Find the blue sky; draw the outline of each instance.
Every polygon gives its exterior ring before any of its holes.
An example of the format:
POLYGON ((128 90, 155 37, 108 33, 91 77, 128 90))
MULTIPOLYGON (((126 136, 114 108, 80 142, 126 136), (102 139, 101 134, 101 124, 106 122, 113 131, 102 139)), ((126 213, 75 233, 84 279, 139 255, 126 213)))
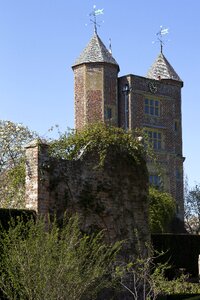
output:
POLYGON ((155 34, 159 31, 160 25, 169 28, 168 42, 164 46, 164 54, 184 82, 182 94, 183 139, 185 162, 185 173, 188 177, 191 186, 200 181, 200 175, 199 171, 200 163, 199 157, 200 139, 200 81, 199 77, 200 69, 199 55, 200 51, 200 0, 169 0, 165 1, 157 0, 125 0, 121 1, 113 0, 106 1, 76 0, 72 1, 64 0, 0 0, 0 119, 8 120, 21 123, 45 136, 52 125, 58 124, 62 130, 74 127, 74 90, 73 73, 71 67, 93 34, 93 27, 90 23, 88 14, 92 11, 94 3, 98 9, 104 8, 104 15, 98 18, 104 22, 98 30, 98 34, 107 46, 111 37, 113 54, 120 67, 120 76, 131 73, 137 75, 144 76, 160 51, 158 43, 152 44, 155 39, 155 34))

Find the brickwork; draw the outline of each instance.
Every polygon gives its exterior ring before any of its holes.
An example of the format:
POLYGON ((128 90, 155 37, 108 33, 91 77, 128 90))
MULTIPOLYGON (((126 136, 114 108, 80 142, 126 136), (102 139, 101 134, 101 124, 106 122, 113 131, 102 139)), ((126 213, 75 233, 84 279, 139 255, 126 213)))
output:
POLYGON ((84 67, 80 66, 75 68, 74 71, 74 85, 75 103, 74 101, 75 107, 75 126, 76 128, 80 128, 84 127, 86 123, 85 116, 85 103, 83 100, 85 97, 85 92, 84 88, 85 82, 85 76, 84 67))
POLYGON ((75 85, 75 123, 76 129, 81 129, 87 124, 99 122, 108 122, 115 126, 118 124, 117 98, 118 100, 117 89, 117 81, 118 67, 117 65, 102 63, 88 63, 72 67, 74 71, 75 85))
POLYGON ((28 209, 34 210, 40 214, 45 214, 49 209, 49 178, 48 174, 42 166, 48 164, 48 154, 47 152, 48 146, 44 143, 38 140, 35 140, 26 146, 26 187, 25 191, 26 207, 28 209))
POLYGON ((104 80, 105 84, 104 95, 104 121, 114 126, 118 126, 118 95, 117 80, 118 70, 118 66, 112 65, 107 65, 107 66, 104 71, 104 80), (110 109, 111 113, 110 117, 106 116, 108 109, 110 109))
MULTIPOLYGON (((183 196, 183 163, 184 159, 182 155, 182 139, 181 116, 181 94, 182 82, 170 80, 154 80, 134 75, 128 75, 118 79, 119 93, 119 126, 124 128, 124 122, 125 115, 124 106, 125 96, 122 91, 125 84, 127 84, 131 87, 131 91, 128 95, 129 99, 129 129, 142 128, 157 130, 162 133, 162 144, 161 149, 155 150, 159 164, 160 164, 164 189, 172 195, 176 201, 177 209, 177 216, 183 220, 184 215, 183 196), (145 99, 159 100, 159 107, 160 111, 159 116, 145 114, 145 99), (157 89, 155 93, 152 93, 149 88, 149 83, 153 83, 157 89)), ((159 171, 148 162, 149 173, 157 174, 159 171)))
POLYGON ((130 246, 133 251, 138 238, 142 243, 142 247, 149 240, 148 217, 148 175, 145 160, 135 161, 129 160, 128 156, 122 153, 117 153, 115 149, 111 149, 106 158, 104 169, 94 167, 97 165, 98 157, 94 152, 84 156, 80 160, 66 161, 49 158, 48 155, 46 145, 39 145, 35 143, 26 148, 27 161, 26 186, 27 195, 26 200, 26 207, 35 210, 39 213, 49 213, 52 215, 56 214, 58 218, 62 217, 65 212, 71 213, 78 212, 81 217, 82 230, 89 232, 99 229, 104 229, 106 233, 106 239, 110 242, 127 239, 126 251, 130 246), (137 231, 138 236, 134 235, 137 231))

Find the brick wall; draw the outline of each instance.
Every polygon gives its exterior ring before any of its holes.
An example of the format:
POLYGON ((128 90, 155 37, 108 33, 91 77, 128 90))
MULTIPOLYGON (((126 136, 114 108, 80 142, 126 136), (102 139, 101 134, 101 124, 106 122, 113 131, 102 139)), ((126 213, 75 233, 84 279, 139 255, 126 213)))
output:
POLYGON ((75 70, 74 71, 74 88, 75 104, 74 102, 75 108, 75 126, 76 128, 80 128, 84 127, 86 122, 85 117, 85 100, 84 102, 85 95, 84 91, 85 79, 85 70, 83 66, 77 66, 75 70))
POLYGON ((177 207, 177 216, 183 220, 184 216, 183 191, 183 163, 184 159, 182 155, 182 144, 181 95, 182 82, 171 80, 154 80, 134 75, 127 75, 118 79, 119 109, 119 126, 124 128, 125 124, 125 113, 124 109, 125 105, 125 95, 123 91, 125 84, 129 84, 130 92, 128 93, 129 109, 129 129, 142 128, 157 130, 162 133, 162 145, 161 149, 156 151, 157 159, 160 166, 160 170, 156 170, 156 166, 152 167, 152 164, 148 163, 148 168, 150 172, 157 173, 161 171, 164 186, 164 190, 170 193, 176 201, 177 207), (154 116, 145 114, 145 99, 159 100, 160 106, 160 116, 154 116), (156 84, 157 88, 156 92, 152 93, 149 88, 149 82, 156 84))
POLYGON ((116 126, 118 123, 118 107, 117 82, 118 66, 116 65, 104 63, 88 63, 73 67, 74 74, 75 90, 74 89, 75 97, 75 123, 76 129, 81 129, 87 124, 99 122, 110 122, 108 123, 116 126), (107 120, 107 110, 109 109, 111 113, 111 117, 107 120))
POLYGON ((48 164, 48 145, 38 140, 35 140, 26 146, 26 185, 25 194, 26 204, 26 208, 33 210, 40 214, 45 214, 49 209, 49 175, 43 166, 48 164))
POLYGON ((42 144, 34 143, 26 148, 27 159, 26 182, 26 207, 30 209, 34 209, 40 214, 49 213, 52 215, 56 214, 58 218, 62 218, 64 212, 72 213, 78 212, 81 218, 82 229, 88 232, 101 229, 105 230, 107 241, 112 242, 118 240, 127 239, 126 250, 130 249, 135 249, 137 242, 140 241, 143 248, 145 242, 149 240, 148 216, 148 176, 145 162, 143 160, 137 161, 131 161, 128 156, 122 153, 117 153, 113 147, 108 154, 103 168, 96 168, 98 159, 97 153, 91 153, 82 157, 82 159, 70 161, 66 161, 50 158, 48 157, 47 146, 42 144))

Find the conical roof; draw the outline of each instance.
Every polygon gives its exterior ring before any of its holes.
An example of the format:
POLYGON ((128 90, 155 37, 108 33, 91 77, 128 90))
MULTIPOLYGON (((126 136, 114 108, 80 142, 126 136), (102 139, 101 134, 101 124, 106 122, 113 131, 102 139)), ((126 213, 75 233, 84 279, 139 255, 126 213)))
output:
POLYGON ((146 76, 147 78, 159 80, 157 79, 170 79, 180 81, 182 81, 180 77, 178 75, 165 57, 162 52, 161 52, 149 70, 146 76))
POLYGON ((118 66, 117 62, 115 60, 112 55, 108 50, 99 37, 96 32, 95 32, 93 36, 90 41, 77 60, 75 61, 74 66, 76 66, 84 63, 101 62, 113 64, 118 66))

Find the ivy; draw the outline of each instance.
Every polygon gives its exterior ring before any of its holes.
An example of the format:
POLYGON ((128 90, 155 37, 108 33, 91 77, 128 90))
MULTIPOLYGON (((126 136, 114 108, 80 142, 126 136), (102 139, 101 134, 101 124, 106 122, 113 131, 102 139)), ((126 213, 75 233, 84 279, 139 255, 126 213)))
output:
POLYGON ((175 215, 175 202, 171 195, 165 192, 162 192, 152 187, 150 187, 149 191, 150 207, 149 212, 149 216, 151 231, 153 233, 163 232, 167 232, 169 230, 170 224, 172 220, 175 215))
POLYGON ((107 124, 98 123, 86 128, 81 131, 72 131, 67 133, 61 134, 59 139, 51 142, 50 145, 50 155, 54 157, 71 160, 75 160, 80 159, 87 153, 91 153, 95 152, 98 153, 99 159, 98 166, 103 166, 105 161, 106 156, 110 149, 120 154, 121 156, 123 152, 130 160, 136 161, 140 163, 147 153, 147 149, 141 142, 140 136, 142 135, 142 132, 138 130, 134 131, 129 131, 125 132, 122 128, 118 128, 105 125, 107 124))

